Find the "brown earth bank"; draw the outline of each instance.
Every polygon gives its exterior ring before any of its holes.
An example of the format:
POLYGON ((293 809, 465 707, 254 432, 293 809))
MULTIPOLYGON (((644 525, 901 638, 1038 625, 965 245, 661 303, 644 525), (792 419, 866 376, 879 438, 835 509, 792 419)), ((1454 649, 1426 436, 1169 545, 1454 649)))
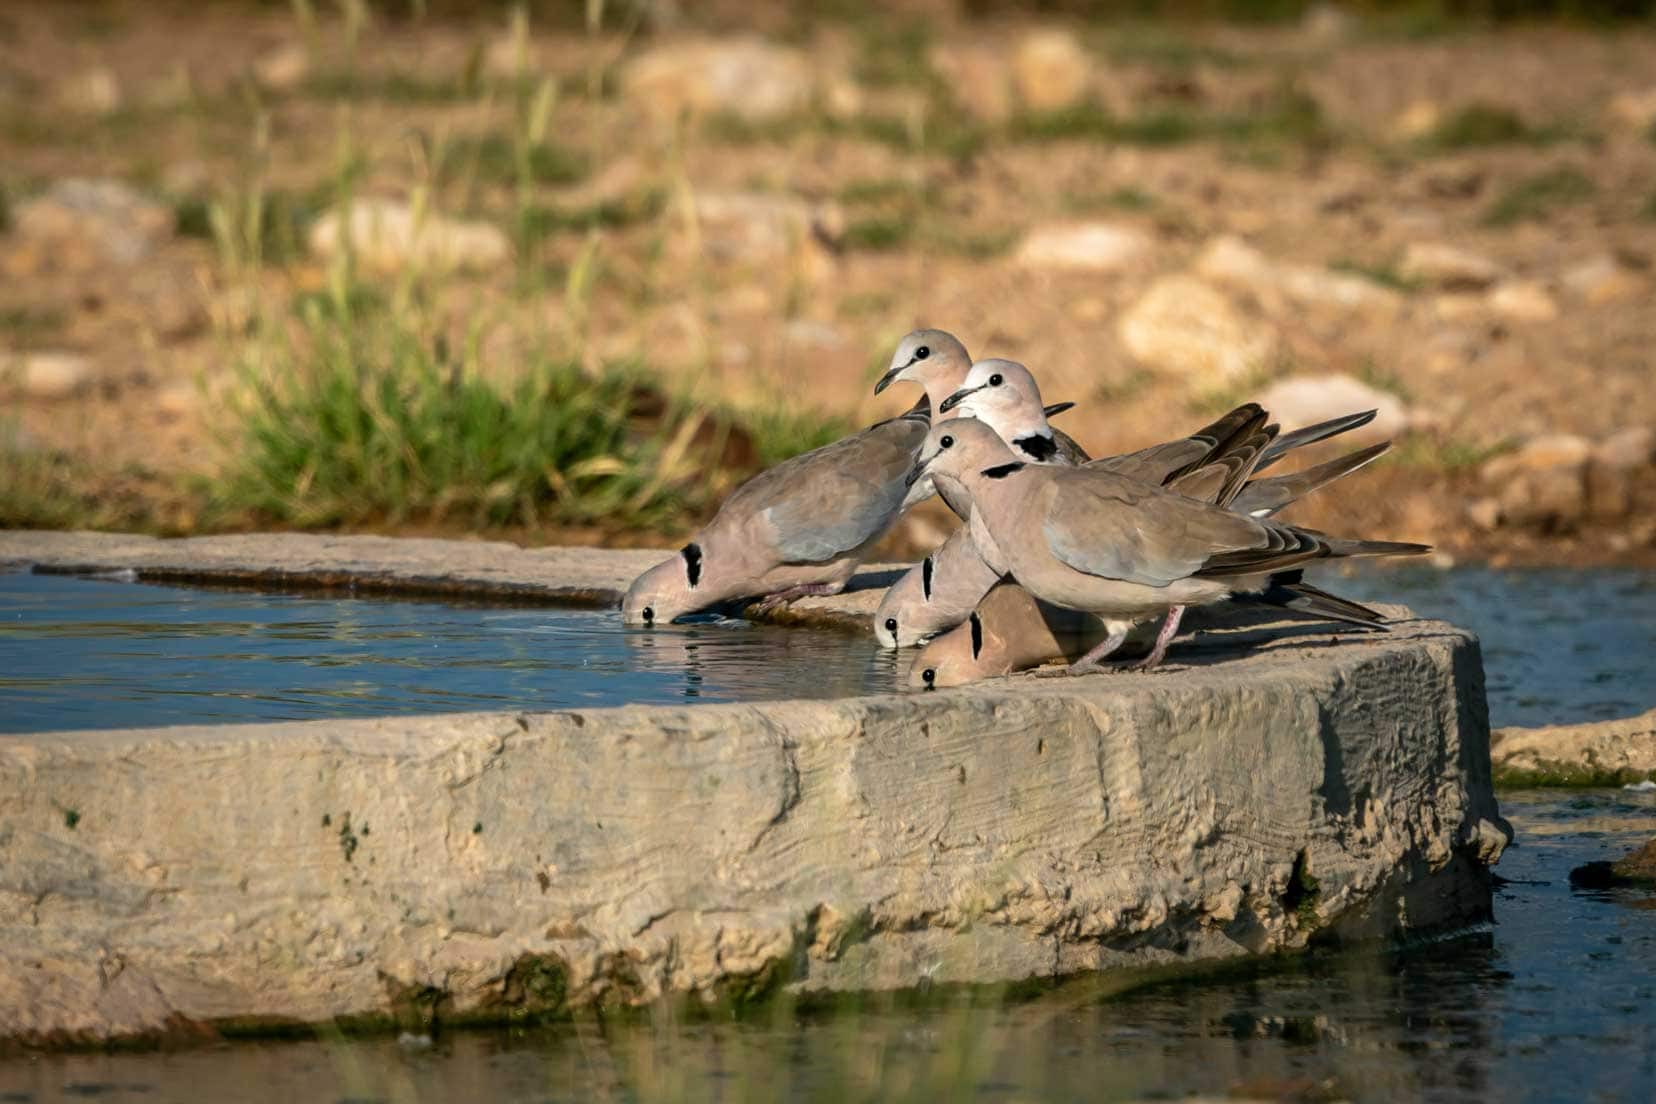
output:
MULTIPOLYGON (((1262 27, 1025 17, 936 2, 808 19, 790 4, 667 19, 664 5, 628 6, 589 31, 560 20, 518 20, 485 5, 464 19, 312 18, 260 5, 0 4, 0 433, 8 471, 54 469, 28 496, 0 482, 0 523, 43 524, 39 499, 84 503, 51 522, 186 532, 283 524, 280 516, 202 510, 200 487, 250 446, 232 400, 270 349, 287 340, 303 304, 337 291, 345 253, 358 290, 438 319, 490 378, 513 379, 533 346, 585 366, 638 363, 666 389, 740 410, 862 422, 899 411, 913 395, 870 391, 901 333, 922 323, 956 330, 977 356, 1008 355, 1033 367, 1049 400, 1078 403, 1058 424, 1100 454, 1191 431, 1232 402, 1261 400, 1289 427, 1367 405, 1399 446, 1374 468, 1299 508, 1295 521, 1335 530, 1433 542, 1453 555, 1517 563, 1656 563, 1656 310, 1656 34, 1644 22, 1605 31, 1547 24, 1495 29, 1448 24, 1422 35, 1326 6, 1299 23, 1262 27)), ((671 544, 709 504, 657 525, 479 522, 436 512, 345 525, 407 533, 483 532, 529 543, 671 544)), ((944 523, 922 512, 893 537, 890 554, 934 544, 944 523)))

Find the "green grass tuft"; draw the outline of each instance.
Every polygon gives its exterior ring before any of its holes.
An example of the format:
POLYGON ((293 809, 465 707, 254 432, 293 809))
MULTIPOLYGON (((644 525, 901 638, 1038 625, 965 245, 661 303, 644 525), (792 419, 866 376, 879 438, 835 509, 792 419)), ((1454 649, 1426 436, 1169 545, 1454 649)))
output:
POLYGON ((875 216, 852 221, 845 229, 841 242, 846 249, 873 251, 888 251, 906 246, 913 235, 914 225, 912 219, 896 216, 875 216))
POLYGON ((521 241, 537 241, 560 233, 583 232, 596 228, 615 229, 646 222, 656 217, 665 208, 666 196, 658 191, 649 191, 618 199, 606 200, 583 206, 561 207, 529 204, 517 214, 518 232, 521 241))
POLYGON ((1066 210, 1077 213, 1086 213, 1103 210, 1136 211, 1149 211, 1158 205, 1157 197, 1140 189, 1130 186, 1123 186, 1104 193, 1086 192, 1068 192, 1061 199, 1066 210))
POLYGON ((608 522, 643 525, 660 522, 687 505, 693 496, 657 467, 665 441, 655 434, 638 437, 630 426, 636 380, 613 370, 590 378, 575 364, 532 354, 513 382, 495 382, 480 375, 474 360, 456 360, 436 341, 384 311, 357 312, 340 301, 327 308, 312 300, 301 307, 302 336, 259 373, 247 372, 245 394, 234 412, 238 420, 235 456, 214 489, 221 506, 266 520, 306 527, 456 518, 477 525, 608 522))
POLYGON ((1495 227, 1510 226, 1522 221, 1544 219, 1557 208, 1574 205, 1587 201, 1597 192, 1591 179, 1575 168, 1567 166, 1545 171, 1529 177, 1513 185, 1491 206, 1482 219, 1484 225, 1495 227))
POLYGON ((36 347, 45 339, 61 333, 67 322, 63 312, 56 308, 13 307, 0 309, 0 347, 8 346, 14 350, 36 347))
POLYGON ((1318 100, 1287 82, 1277 88, 1251 112, 1211 113, 1166 107, 1135 116, 1118 117, 1097 104, 1088 103, 1052 112, 1022 114, 1008 124, 1007 135, 1014 140, 1031 141, 1081 140, 1148 147, 1166 147, 1209 139, 1241 144, 1282 143, 1327 147, 1334 139, 1318 100))
POLYGON ((1405 276, 1400 272, 1395 262, 1387 262, 1380 264, 1370 264, 1350 259, 1338 259, 1331 262, 1328 266, 1331 271, 1360 276, 1382 286, 1406 293, 1411 293, 1419 289, 1420 282, 1405 276))
POLYGON ((526 145, 522 152, 523 161, 520 166, 518 145, 510 138, 499 133, 457 139, 450 143, 445 155, 446 175, 472 170, 479 179, 489 183, 508 184, 518 181, 521 169, 534 184, 565 185, 577 182, 587 175, 588 167, 585 161, 549 140, 526 145))
POLYGON ((1510 145, 1547 146, 1577 135, 1572 128, 1558 123, 1541 126, 1532 125, 1511 109, 1479 102, 1474 102, 1461 107, 1439 123, 1420 143, 1427 148, 1442 151, 1452 151, 1510 145))

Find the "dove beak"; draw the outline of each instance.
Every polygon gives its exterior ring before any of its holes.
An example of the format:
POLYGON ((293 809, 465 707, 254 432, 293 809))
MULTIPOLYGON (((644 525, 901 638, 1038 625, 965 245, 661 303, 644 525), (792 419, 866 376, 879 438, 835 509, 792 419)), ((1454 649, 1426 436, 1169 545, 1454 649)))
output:
POLYGON ((974 388, 961 388, 941 401, 938 408, 939 413, 945 413, 955 408, 972 394, 981 389, 981 385, 974 388))

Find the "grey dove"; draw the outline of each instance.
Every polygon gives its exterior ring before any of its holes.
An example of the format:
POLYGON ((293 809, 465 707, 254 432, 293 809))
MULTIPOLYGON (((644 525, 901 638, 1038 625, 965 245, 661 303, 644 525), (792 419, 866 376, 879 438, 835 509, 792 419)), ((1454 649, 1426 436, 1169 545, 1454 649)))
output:
POLYGON ((1271 575, 1329 557, 1420 554, 1430 549, 1416 544, 1332 539, 1317 532, 1235 512, 1218 504, 1237 498, 1236 489, 1255 469, 1275 427, 1260 430, 1211 503, 1102 469, 1037 465, 1021 461, 990 427, 975 419, 956 418, 930 429, 910 479, 928 475, 970 501, 973 539, 988 560, 1039 599, 1061 607, 1096 613, 1107 624, 1106 638, 1069 668, 1074 673, 1086 672, 1120 646, 1133 624, 1152 617, 1168 616, 1145 667, 1158 665, 1179 623, 1173 610, 1219 601, 1237 592, 1262 589, 1271 575))
POLYGON ((957 686, 1026 669, 1079 648, 1085 651, 1106 636, 1108 630, 1097 616, 1038 603, 1025 589, 1007 580, 994 584, 965 620, 931 640, 915 654, 907 679, 909 689, 919 690, 957 686))
POLYGON ((924 399, 909 412, 778 464, 747 481, 727 498, 713 519, 676 555, 641 574, 629 588, 622 602, 623 620, 629 624, 667 623, 679 616, 737 598, 760 597, 769 605, 800 596, 834 594, 843 589, 868 551, 898 517, 912 480, 907 479, 930 423, 924 399))
MULTIPOLYGON (((1006 442, 1032 462, 1084 462, 1157 484, 1185 478, 1181 492, 1200 491, 1198 470, 1220 461, 1250 429, 1263 422, 1264 412, 1255 404, 1245 404, 1186 438, 1120 456, 1088 461, 1080 446, 1050 430, 1036 380, 1023 364, 994 358, 974 364, 961 388, 940 402, 942 408, 986 422, 1006 442)), ((1001 575, 978 552, 967 527, 953 532, 942 547, 904 575, 887 591, 874 617, 875 637, 884 648, 907 647, 962 622, 1001 575)), ((1248 482, 1230 508, 1255 516, 1266 516, 1307 493, 1372 461, 1390 446, 1381 444, 1290 476, 1248 482)), ((1330 420, 1268 441, 1254 470, 1268 466, 1288 451, 1366 424, 1375 414, 1369 411, 1330 420)), ((1209 480, 1225 472, 1216 467, 1209 480)))

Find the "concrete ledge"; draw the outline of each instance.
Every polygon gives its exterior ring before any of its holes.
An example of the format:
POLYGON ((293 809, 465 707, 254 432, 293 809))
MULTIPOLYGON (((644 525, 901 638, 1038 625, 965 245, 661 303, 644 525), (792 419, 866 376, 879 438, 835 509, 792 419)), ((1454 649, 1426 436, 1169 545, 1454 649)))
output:
MULTIPOLYGON (((1373 938, 1485 920, 1491 905, 1488 869, 1508 837, 1490 786, 1488 726, 1476 639, 1444 623, 1409 620, 1392 633, 1341 637, 1267 627, 1238 632, 1163 676, 1011 679, 964 690, 829 700, 53 734, 0 740, 0 1037, 47 1044, 154 1035, 200 1025, 259 1029, 345 1017, 369 1023, 422 1018, 503 1019, 673 995, 737 998, 785 985, 801 992, 896 988, 931 982, 999 982, 1293 950, 1319 938, 1373 938)), ((112 569, 189 565, 194 578, 258 564, 260 548, 277 549, 289 575, 364 563, 376 578, 416 577, 434 544, 460 575, 518 586, 517 564, 540 563, 552 594, 558 586, 598 591, 653 556, 363 538, 223 538, 198 572, 184 548, 203 543, 0 534, 0 558, 112 569), (571 552, 592 574, 559 578, 546 565, 571 552)))
POLYGON ((1604 722, 1532 728, 1504 728, 1493 733, 1492 756, 1495 780, 1499 785, 1513 787, 1546 786, 1616 786, 1656 779, 1656 709, 1637 716, 1604 722))

